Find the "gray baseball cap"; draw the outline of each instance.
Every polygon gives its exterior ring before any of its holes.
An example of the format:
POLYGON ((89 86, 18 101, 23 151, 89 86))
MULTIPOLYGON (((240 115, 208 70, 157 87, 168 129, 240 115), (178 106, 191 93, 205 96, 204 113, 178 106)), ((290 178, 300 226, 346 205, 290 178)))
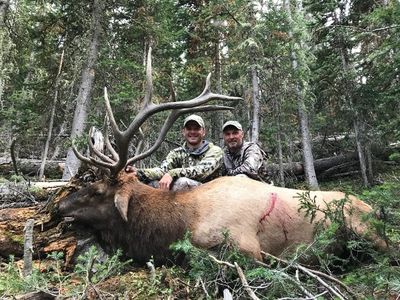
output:
POLYGON ((232 120, 225 122, 223 126, 222 125, 222 130, 223 132, 226 128, 226 127, 230 126, 234 127, 239 130, 242 130, 242 126, 239 122, 232 120))
POLYGON ((204 120, 198 115, 192 114, 185 118, 183 125, 184 128, 189 121, 193 121, 197 123, 197 124, 201 126, 199 127, 205 128, 204 120))

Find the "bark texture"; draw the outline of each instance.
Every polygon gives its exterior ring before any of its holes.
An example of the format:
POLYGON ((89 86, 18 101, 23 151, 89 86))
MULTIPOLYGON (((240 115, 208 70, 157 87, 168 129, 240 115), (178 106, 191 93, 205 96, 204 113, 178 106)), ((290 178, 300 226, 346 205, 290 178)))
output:
POLYGON ((33 260, 41 258, 42 259, 52 252, 57 251, 61 251, 65 253, 66 265, 70 263, 73 258, 78 245, 78 241, 84 241, 90 239, 90 232, 78 233, 65 232, 66 224, 63 220, 55 219, 52 215, 53 205, 77 187, 71 182, 69 185, 58 190, 47 207, 45 202, 35 203, 28 207, 0 209, 0 258, 8 258, 10 254, 15 256, 16 260, 24 258, 24 244, 25 226, 27 221, 31 219, 33 223, 32 235, 32 244, 31 249, 25 250, 31 252, 33 260))
POLYGON ((259 141, 260 119, 260 115, 259 88, 258 79, 256 67, 254 65, 251 70, 252 86, 252 97, 253 111, 252 122, 251 137, 251 141, 256 143, 259 141))
MULTIPOLYGON (((99 43, 101 32, 101 25, 100 23, 104 8, 104 4, 103 0, 94 0, 92 18, 92 27, 93 33, 90 42, 89 51, 85 68, 82 73, 79 91, 76 101, 77 102, 75 110, 71 133, 71 139, 81 136, 83 134, 86 127, 86 122, 88 114, 88 111, 91 99, 91 95, 95 76, 95 68, 97 61, 99 49, 99 43)), ((63 175, 63 179, 68 179, 75 175, 79 169, 80 163, 79 159, 75 155, 71 147, 68 151, 66 163, 63 175)))
POLYGON ((55 112, 58 96, 58 92, 61 76, 60 77, 63 63, 64 51, 63 49, 60 60, 58 72, 56 78, 55 87, 55 91, 54 95, 53 100, 48 129, 48 133, 44 148, 42 157, 42 161, 39 172, 39 178, 41 178, 42 179, 44 175, 44 171, 48 153, 50 143, 52 135, 52 131, 53 129, 55 112))
MULTIPOLYGON (((296 99, 297 103, 299 120, 300 126, 303 151, 304 171, 307 182, 310 189, 315 190, 319 190, 318 182, 314 167, 314 162, 312 150, 312 146, 310 134, 309 130, 308 117, 308 113, 305 104, 304 96, 305 92, 300 89, 304 88, 304 83, 297 82, 295 87, 296 99)), ((292 48, 291 55, 292 67, 295 73, 299 73, 299 66, 296 52, 292 48)), ((290 0, 286 0, 285 5, 289 20, 291 24, 293 24, 291 14, 290 0)), ((292 40, 293 37, 293 31, 289 29, 289 35, 292 40)), ((300 44, 303 42, 299 40, 300 44)))
MULTIPOLYGON (((16 162, 19 171, 23 174, 29 176, 37 176, 42 161, 38 159, 17 159, 16 162)), ((47 160, 45 164, 44 171, 44 175, 48 178, 61 178, 63 172, 65 161, 63 160, 47 160)), ((9 175, 14 172, 14 169, 12 161, 10 158, 3 157, 2 159, 0 156, 0 175, 9 175)))

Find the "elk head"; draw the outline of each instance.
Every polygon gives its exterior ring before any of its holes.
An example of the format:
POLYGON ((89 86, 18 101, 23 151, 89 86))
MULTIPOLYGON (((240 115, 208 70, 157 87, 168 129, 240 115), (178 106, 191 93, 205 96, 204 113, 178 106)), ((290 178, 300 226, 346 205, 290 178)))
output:
POLYGON ((118 221, 127 221, 127 203, 126 198, 129 198, 132 192, 129 188, 138 180, 134 173, 129 173, 121 172, 113 179, 107 178, 100 180, 85 187, 69 195, 58 203, 57 210, 65 217, 69 217, 77 221, 82 224, 90 225, 94 229, 99 230, 103 230, 110 226, 109 220, 118 221))

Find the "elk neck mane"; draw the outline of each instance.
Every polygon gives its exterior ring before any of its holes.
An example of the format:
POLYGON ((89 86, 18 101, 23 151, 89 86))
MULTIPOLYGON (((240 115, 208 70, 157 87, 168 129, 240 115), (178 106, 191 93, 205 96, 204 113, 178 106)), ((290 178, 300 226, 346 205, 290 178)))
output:
POLYGON ((129 194, 128 222, 124 222, 121 218, 115 218, 119 221, 110 221, 113 223, 109 230, 101 233, 102 239, 113 242, 114 248, 128 249, 126 255, 130 257, 136 257, 143 261, 149 259, 150 253, 157 257, 165 257, 169 256, 168 246, 173 242, 183 237, 185 233, 190 227, 190 224, 197 218, 187 192, 171 192, 153 188, 141 183, 133 174, 120 180, 120 192, 129 194))

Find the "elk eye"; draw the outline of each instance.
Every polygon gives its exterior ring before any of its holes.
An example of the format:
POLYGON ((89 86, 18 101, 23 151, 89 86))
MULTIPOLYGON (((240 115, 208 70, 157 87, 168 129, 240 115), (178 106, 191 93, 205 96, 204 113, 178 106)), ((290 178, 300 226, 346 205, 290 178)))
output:
POLYGON ((103 191, 100 189, 96 189, 92 191, 92 196, 99 196, 103 195, 103 191))

